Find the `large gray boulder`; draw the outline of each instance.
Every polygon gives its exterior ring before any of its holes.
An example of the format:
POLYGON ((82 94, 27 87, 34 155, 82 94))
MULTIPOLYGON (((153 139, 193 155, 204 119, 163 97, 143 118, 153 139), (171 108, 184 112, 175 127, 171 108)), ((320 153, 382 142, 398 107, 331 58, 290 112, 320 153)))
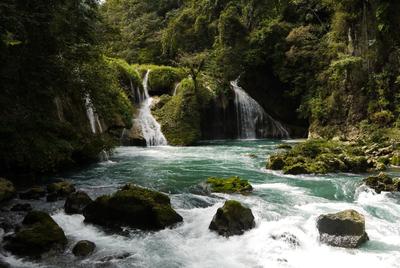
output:
POLYGON ((229 200, 225 202, 224 206, 218 209, 209 226, 209 229, 215 231, 220 235, 226 236, 239 235, 243 234, 247 230, 252 229, 255 225, 254 217, 252 213, 251 209, 244 207, 240 202, 233 200, 229 200))
POLYGON ((365 231, 365 219, 363 215, 354 210, 347 210, 332 214, 327 214, 319 216, 317 220, 317 227, 319 231, 320 237, 321 242, 329 245, 337 247, 352 248, 356 248, 365 242, 369 240, 367 233, 365 231))

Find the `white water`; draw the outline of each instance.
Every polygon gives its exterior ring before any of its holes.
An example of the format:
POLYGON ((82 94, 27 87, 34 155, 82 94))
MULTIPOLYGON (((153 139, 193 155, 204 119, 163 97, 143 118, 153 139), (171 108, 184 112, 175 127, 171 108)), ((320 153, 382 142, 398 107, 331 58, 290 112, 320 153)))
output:
POLYGON ((177 91, 180 85, 180 83, 177 83, 174 88, 173 95, 173 96, 177 95, 177 91))
POLYGON ((143 137, 146 141, 147 146, 154 146, 167 145, 167 141, 161 130, 161 126, 155 119, 151 113, 151 107, 152 99, 149 95, 148 90, 148 81, 150 70, 148 70, 145 75, 143 82, 143 88, 144 92, 142 95, 138 89, 138 94, 140 103, 140 107, 138 117, 134 120, 134 124, 138 124, 142 132, 143 137))
POLYGON ((283 127, 281 123, 272 118, 269 114, 267 114, 263 108, 252 98, 238 85, 239 78, 234 81, 231 81, 231 85, 234 91, 235 95, 235 104, 237 117, 238 135, 239 139, 251 139, 269 137, 278 137, 285 138, 289 137, 288 131, 283 127))
POLYGON ((101 124, 98 117, 97 113, 94 112, 93 104, 89 95, 88 94, 85 96, 85 100, 86 112, 89 122, 93 134, 97 134, 97 130, 101 133, 103 132, 101 124), (97 129, 96 127, 97 124, 97 129))

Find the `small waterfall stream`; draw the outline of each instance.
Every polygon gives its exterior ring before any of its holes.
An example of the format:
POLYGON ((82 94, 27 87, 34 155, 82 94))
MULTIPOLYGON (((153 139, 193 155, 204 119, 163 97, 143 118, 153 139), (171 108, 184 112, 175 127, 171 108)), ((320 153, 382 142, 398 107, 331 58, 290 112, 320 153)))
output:
POLYGON ((134 120, 134 124, 138 124, 142 132, 143 137, 146 141, 147 146, 154 146, 167 145, 167 141, 161 130, 161 126, 155 119, 151 113, 151 107, 152 99, 149 95, 148 90, 148 81, 150 70, 148 70, 145 75, 143 82, 143 88, 144 92, 142 95, 138 89, 137 96, 139 96, 140 106, 138 117, 134 120))
POLYGON ((86 93, 85 100, 86 112, 90 125, 91 129, 93 134, 96 134, 98 129, 99 134, 100 133, 104 132, 103 131, 98 115, 94 110, 92 101, 89 95, 87 94, 86 93), (97 124, 97 129, 96 127, 97 124))
POLYGON ((265 111, 257 102, 257 101, 252 98, 238 85, 239 78, 231 82, 231 85, 234 91, 235 95, 235 106, 236 110, 238 134, 238 138, 243 139, 251 139, 271 137, 287 138, 289 135, 288 131, 284 128, 282 124, 274 119, 268 114, 265 111))

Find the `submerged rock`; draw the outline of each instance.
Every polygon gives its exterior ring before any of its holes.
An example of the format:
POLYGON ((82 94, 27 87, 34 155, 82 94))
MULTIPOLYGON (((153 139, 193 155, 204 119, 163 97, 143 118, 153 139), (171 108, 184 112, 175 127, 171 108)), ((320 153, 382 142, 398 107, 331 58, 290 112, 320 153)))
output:
POLYGON ((247 230, 252 229, 255 225, 254 217, 252 213, 251 209, 244 207, 240 202, 233 200, 229 200, 225 202, 224 206, 218 209, 209 226, 209 229, 215 231, 220 235, 226 236, 239 235, 243 234, 247 230))
POLYGON ((34 187, 26 191, 19 194, 19 196, 21 199, 28 200, 37 200, 42 198, 46 196, 46 191, 43 187, 37 186, 34 187))
POLYGON ((291 247, 295 248, 300 246, 300 243, 298 238, 294 235, 290 233, 286 232, 283 233, 278 235, 271 235, 271 238, 275 240, 280 240, 284 242, 289 244, 291 247))
POLYGON ((317 227, 319 231, 320 237, 321 242, 329 245, 337 247, 352 248, 356 248, 365 242, 369 240, 367 233, 365 231, 365 219, 363 215, 354 210, 346 210, 341 212, 333 214, 327 214, 319 216, 317 220, 317 227))
POLYGON ((379 173, 379 175, 375 176, 371 176, 367 178, 366 178, 362 181, 369 187, 373 189, 378 193, 380 193, 383 191, 392 192, 399 191, 400 189, 400 180, 399 178, 395 179, 393 179, 388 175, 384 173, 379 173))
POLYGON ((48 185, 47 188, 48 195, 47 196, 47 201, 52 202, 62 199, 66 198, 68 196, 72 193, 76 191, 74 185, 68 181, 62 180, 63 181, 53 183, 48 185))
POLYGON ((92 254, 94 251, 96 247, 95 243, 92 242, 87 240, 82 240, 78 242, 77 242, 75 246, 73 247, 72 251, 75 256, 80 257, 86 257, 92 254))
POLYGON ((93 201, 89 196, 88 194, 82 191, 78 191, 69 195, 66 200, 64 206, 65 213, 70 214, 79 214, 83 213, 84 208, 93 201))
POLYGON ((15 188, 12 182, 9 181, 3 178, 0 178, 0 203, 5 201, 9 200, 15 196, 16 192, 15 188))
POLYGON ((183 219, 171 206, 169 197, 162 193, 132 185, 126 185, 120 190, 110 196, 106 195, 98 197, 95 201, 86 206, 83 212, 85 218, 85 222, 92 223, 108 227, 116 227, 127 226, 147 230, 159 230, 182 221, 183 219))
POLYGON ((211 177, 207 179, 206 184, 207 188, 213 192, 226 193, 238 193, 245 194, 250 192, 254 189, 253 188, 247 180, 243 180, 236 176, 235 177, 225 178, 219 178, 211 177))
POLYGON ((42 254, 50 250, 60 249, 64 249, 67 243, 67 239, 62 229, 58 225, 47 213, 39 211, 32 211, 27 214, 22 223, 22 227, 13 235, 6 237, 4 248, 12 253, 16 255, 38 257, 42 254))

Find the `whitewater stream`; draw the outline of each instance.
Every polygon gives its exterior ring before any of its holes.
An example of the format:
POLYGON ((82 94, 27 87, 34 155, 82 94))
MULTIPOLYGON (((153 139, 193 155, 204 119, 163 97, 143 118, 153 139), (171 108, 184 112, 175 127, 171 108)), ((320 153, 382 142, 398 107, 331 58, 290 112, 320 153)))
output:
POLYGON ((276 146, 282 141, 258 140, 254 141, 222 141, 206 142, 194 147, 119 147, 109 161, 93 165, 81 171, 64 175, 75 183, 76 187, 88 192, 92 197, 114 192, 117 188, 129 182, 169 194, 173 206, 184 219, 183 223, 172 229, 167 229, 157 232, 144 232, 128 229, 120 234, 108 233, 101 228, 84 223, 81 215, 66 215, 61 208, 63 202, 48 204, 41 202, 33 203, 35 207, 50 211, 54 219, 64 230, 69 240, 69 246, 63 256, 45 257, 40 264, 23 262, 11 256, 5 260, 16 266, 25 267, 139 267, 208 267, 212 268, 227 267, 297 267, 301 268, 374 267, 400 267, 400 195, 386 193, 378 195, 361 185, 362 175, 344 174, 295 176, 269 171, 264 168, 266 157, 277 151, 276 146), (359 249, 334 248, 319 243, 315 220, 320 214, 334 212, 352 208, 365 215, 367 232, 371 240, 359 249), (208 230, 209 224, 218 207, 222 206, 226 199, 236 199, 251 208, 256 220, 256 227, 242 235, 228 238, 222 237, 208 230), (210 176, 228 177, 235 175, 250 180, 255 192, 247 196, 222 194, 202 195, 198 185, 210 176), (79 240, 85 239, 95 242, 97 246, 95 253, 87 259, 76 259, 71 253, 72 246, 79 240))

